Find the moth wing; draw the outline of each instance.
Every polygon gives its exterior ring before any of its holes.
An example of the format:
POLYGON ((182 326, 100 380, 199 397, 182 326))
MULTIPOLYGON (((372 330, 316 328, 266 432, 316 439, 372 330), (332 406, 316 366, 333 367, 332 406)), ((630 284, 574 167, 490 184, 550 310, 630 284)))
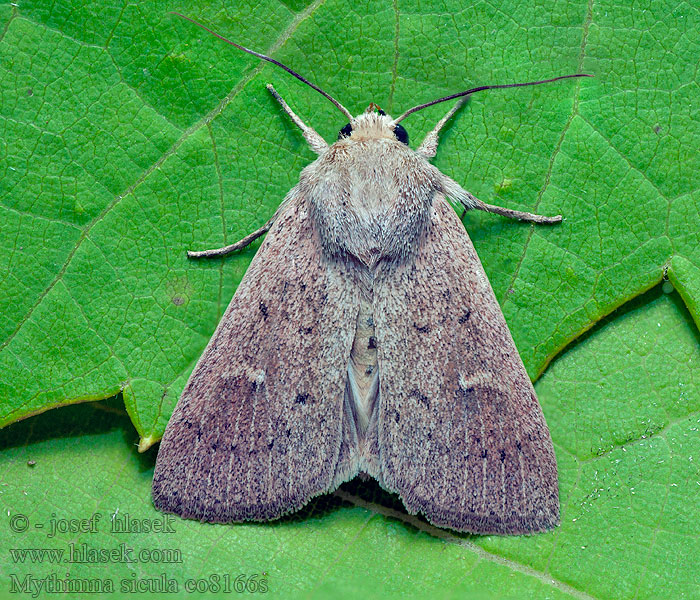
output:
POLYGON ((558 524, 559 512, 556 462, 551 438, 533 388, 515 346, 496 299, 469 237, 444 197, 438 194, 433 201, 432 223, 413 261, 397 265, 381 264, 375 280, 374 307, 380 385, 378 436, 380 480, 384 487, 399 494, 410 513, 422 512, 432 524, 469 532, 518 534, 548 529, 558 524))
POLYGON ((297 509, 332 486, 342 442, 347 367, 356 323, 358 300, 341 263, 322 260, 319 242, 301 195, 293 189, 285 206, 259 249, 209 343, 190 376, 160 444, 152 488, 155 507, 184 517, 216 522, 273 519, 297 509))

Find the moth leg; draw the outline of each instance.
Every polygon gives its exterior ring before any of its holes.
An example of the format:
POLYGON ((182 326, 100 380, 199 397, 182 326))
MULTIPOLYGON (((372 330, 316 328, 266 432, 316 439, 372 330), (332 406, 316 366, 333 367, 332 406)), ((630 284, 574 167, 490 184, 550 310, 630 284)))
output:
POLYGON ((279 212, 279 209, 263 226, 237 242, 221 248, 199 251, 187 251, 188 258, 206 258, 223 256, 245 247, 261 236, 269 230, 274 222, 279 212))
POLYGON ((435 157, 439 141, 438 136, 439 133, 446 123, 467 100, 465 97, 457 102, 437 124, 432 131, 428 133, 416 151, 420 155, 427 159, 435 157))
POLYGON ((509 218, 530 222, 537 224, 553 224, 560 223, 563 219, 562 215, 557 215, 552 217, 510 209, 493 205, 492 205, 479 201, 479 205, 474 208, 496 214, 509 218))
POLYGON ((552 217, 535 214, 506 208, 488 204, 480 200, 464 189, 456 182, 450 178, 443 175, 443 192, 449 197, 459 202, 464 206, 465 210, 475 209, 497 214, 505 217, 540 224, 554 224, 562 221, 562 215, 557 215, 552 217))
POLYGON ((284 100, 276 91, 272 85, 268 83, 267 88, 273 96, 279 103, 292 120, 302 131, 303 135, 310 147, 312 151, 319 155, 328 149, 328 143, 314 130, 306 125, 291 109, 284 100))

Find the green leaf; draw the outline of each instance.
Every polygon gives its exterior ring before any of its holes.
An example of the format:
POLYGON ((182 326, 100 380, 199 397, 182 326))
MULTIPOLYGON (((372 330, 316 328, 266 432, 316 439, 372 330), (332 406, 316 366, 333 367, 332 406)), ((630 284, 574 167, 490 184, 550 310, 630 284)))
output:
MULTIPOLYGON (((264 83, 272 80, 296 111, 330 140, 344 122, 330 103, 280 70, 240 52, 166 11, 173 7, 153 3, 123 6, 104 0, 100 4, 65 3, 49 8, 43 3, 4 7, 0 56, 4 169, 0 191, 0 233, 3 243, 0 337, 0 423, 8 423, 56 406, 122 393, 144 448, 159 438, 188 376, 255 251, 255 247, 224 260, 187 261, 184 250, 219 246, 237 240, 267 220, 312 156, 298 131, 265 91, 264 83)), ((239 4, 233 9, 209 8, 192 15, 218 31, 285 61, 359 112, 372 99, 396 114, 410 105, 476 84, 521 81, 584 70, 597 78, 477 95, 444 133, 436 165, 484 200, 567 218, 561 226, 536 228, 480 213, 465 218, 529 372, 535 377, 562 348, 615 308, 658 283, 673 260, 674 283, 697 319, 700 235, 698 201, 698 120, 690 107, 697 87, 694 55, 697 12, 686 6, 642 12, 616 5, 556 3, 544 7, 500 9, 481 3, 462 7, 448 20, 443 6, 377 5, 360 10, 343 2, 319 2, 306 6, 239 4)), ((416 114, 407 123, 413 140, 420 140, 447 108, 442 104, 416 114)))
MULTIPOLYGON (((691 557, 700 554, 698 445, 700 282, 700 173, 697 64, 700 12, 690 3, 638 5, 611 2, 471 3, 240 2, 194 9, 160 1, 144 3, 66 1, 0 4, 0 321, 0 425, 54 408, 122 393, 128 419, 117 401, 69 407, 13 425, 2 432, 3 548, 64 548, 72 541, 100 548, 181 549, 182 563, 78 564, 60 566, 0 559, 1 585, 10 587, 10 574, 83 577, 156 578, 163 572, 182 586, 188 577, 266 572, 271 591, 283 596, 360 596, 417 595, 498 598, 691 598, 700 585, 691 557), (167 12, 178 9, 238 42, 281 59, 358 113, 372 100, 394 115, 417 103, 482 84, 524 81, 580 71, 596 78, 475 95, 447 126, 434 164, 486 202, 565 217, 561 226, 536 228, 480 213, 464 217, 531 376, 543 375, 536 385, 555 443, 560 472, 562 526, 550 534, 517 538, 454 536, 405 515, 398 500, 373 485, 352 483, 292 517, 273 524, 218 526, 175 520, 176 534, 65 533, 52 538, 33 526, 57 517, 86 518, 100 512, 104 526, 118 509, 137 518, 162 518, 149 503, 154 453, 136 454, 134 424, 143 450, 160 438, 181 390, 258 246, 222 260, 188 262, 184 250, 217 247, 239 239, 266 221, 314 155, 263 86, 271 81, 299 115, 330 142, 345 123, 333 105, 283 72, 233 49, 167 12), (27 514, 31 529, 13 533, 10 517, 27 514), (657 285, 666 275, 679 294, 663 295, 657 285)), ((405 121, 414 147, 449 107, 439 104, 405 121)))
MULTIPOLYGON (((169 517, 172 533, 111 533, 112 521, 139 523, 166 518, 151 507, 150 492, 155 451, 137 454, 135 433, 119 401, 73 406, 11 426, 0 433, 4 469, 0 479, 1 541, 6 553, 0 564, 0 591, 12 591, 13 574, 16 586, 56 574, 58 578, 110 580, 118 592, 124 579, 127 586, 157 586, 163 576, 179 585, 180 597, 200 597, 183 591, 189 579, 259 574, 275 597, 354 598, 418 597, 445 598, 602 598, 674 599, 693 596, 700 585, 700 575, 692 558, 700 553, 700 507, 697 502, 700 485, 700 337, 677 294, 666 295, 658 287, 599 325, 557 360, 536 385, 554 440, 560 472, 562 525, 553 532, 533 536, 487 537, 460 535, 437 529, 401 510, 400 500, 381 491, 375 484, 345 483, 335 495, 321 497, 299 513, 269 524, 212 525, 169 517), (17 558, 22 549, 57 549, 68 555, 71 543, 79 550, 118 550, 124 543, 135 563, 70 564, 17 558), (50 538, 51 519, 88 519, 100 514, 93 531, 59 533, 50 538)), ((82 598, 85 594, 64 594, 65 598, 82 598)))

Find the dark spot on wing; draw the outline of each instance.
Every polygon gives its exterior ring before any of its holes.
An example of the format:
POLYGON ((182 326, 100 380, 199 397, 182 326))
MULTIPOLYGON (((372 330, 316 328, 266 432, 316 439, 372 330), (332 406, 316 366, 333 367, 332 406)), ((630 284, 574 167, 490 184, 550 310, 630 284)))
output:
POLYGON ((421 393, 418 389, 413 389, 409 394, 409 398, 414 398, 418 402, 422 404, 427 408, 430 408, 430 402, 427 396, 421 393))
POLYGON ((268 308, 266 304, 260 301, 259 305, 259 309, 265 319, 266 319, 269 313, 268 308))
POLYGON ((423 333, 428 333, 432 330, 431 329, 429 325, 424 325, 420 326, 416 323, 414 322, 413 326, 418 332, 423 333))
POLYGON ((455 390, 454 395, 456 403, 461 403, 463 406, 465 411, 470 411, 475 407, 474 396, 476 390, 476 386, 470 386, 465 389, 459 386, 455 390))
POLYGON ((305 405, 310 396, 308 393, 301 393, 297 395, 295 399, 295 403, 305 405))
POLYGON ((377 348, 376 339, 374 336, 370 336, 368 340, 368 343, 367 348, 369 349, 373 349, 377 348))
POLYGON ((467 322, 470 316, 471 312, 467 309, 466 312, 458 318, 458 323, 463 324, 467 322))
POLYGON ((284 302, 287 296, 287 293, 289 288, 291 284, 288 281, 284 281, 281 292, 280 293, 280 302, 284 302))

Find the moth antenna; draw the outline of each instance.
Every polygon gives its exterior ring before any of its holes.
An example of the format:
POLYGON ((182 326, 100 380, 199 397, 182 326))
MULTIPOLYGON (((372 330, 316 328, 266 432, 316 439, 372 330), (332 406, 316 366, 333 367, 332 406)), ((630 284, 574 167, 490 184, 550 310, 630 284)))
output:
POLYGON ((492 89, 497 89, 538 85, 552 82, 567 78, 590 77, 594 75, 586 74, 570 74, 549 79, 530 82, 510 84, 492 85, 481 86, 440 98, 430 102, 413 107, 405 112, 393 121, 392 125, 395 125, 411 114, 418 111, 433 105, 469 95, 480 91, 492 89))
POLYGON ((192 23, 221 40, 233 46, 238 49, 276 65, 321 94, 337 107, 350 121, 354 120, 353 115, 339 102, 326 92, 305 78, 277 60, 242 46, 226 38, 193 19, 175 11, 169 12, 192 23))

